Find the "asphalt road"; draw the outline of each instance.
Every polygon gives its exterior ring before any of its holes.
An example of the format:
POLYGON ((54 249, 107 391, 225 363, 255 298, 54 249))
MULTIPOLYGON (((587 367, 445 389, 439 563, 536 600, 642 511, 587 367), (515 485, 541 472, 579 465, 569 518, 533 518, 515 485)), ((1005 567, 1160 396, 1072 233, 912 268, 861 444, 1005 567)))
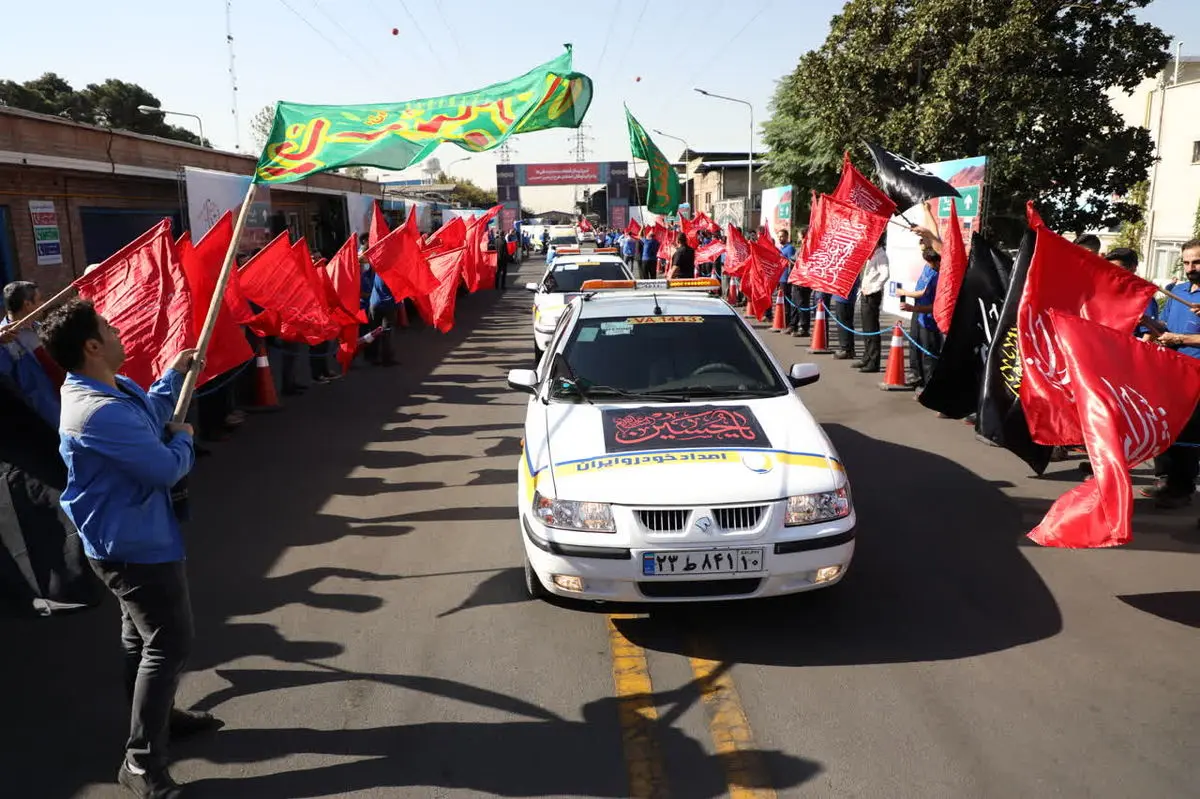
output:
MULTIPOLYGON (((524 398, 505 389, 504 372, 530 361, 529 297, 514 290, 462 298, 454 331, 409 330, 403 334, 401 367, 357 370, 337 384, 315 387, 280 414, 255 416, 198 468, 193 487, 195 519, 187 530, 198 639, 179 701, 215 711, 228 723, 222 732, 177 746, 175 773, 210 798, 503 796, 662 797, 1193 797, 1198 793, 1200 549, 1194 511, 1158 516, 1139 510, 1134 545, 1114 551, 1042 551, 1023 539, 1052 499, 1077 479, 1072 463, 1038 481, 1010 454, 978 443, 962 423, 937 419, 904 394, 884 394, 876 382, 823 355, 824 378, 803 394, 848 464, 860 520, 857 557, 845 581, 831 590, 781 600, 608 615, 611 609, 526 601, 522 591, 514 482, 524 398)), ((33 799, 122 796, 112 781, 124 738, 117 614, 112 602, 99 611, 50 620, 0 619, 4 635, 0 795, 33 799)), ((804 341, 763 332, 785 363, 805 358, 804 341)))

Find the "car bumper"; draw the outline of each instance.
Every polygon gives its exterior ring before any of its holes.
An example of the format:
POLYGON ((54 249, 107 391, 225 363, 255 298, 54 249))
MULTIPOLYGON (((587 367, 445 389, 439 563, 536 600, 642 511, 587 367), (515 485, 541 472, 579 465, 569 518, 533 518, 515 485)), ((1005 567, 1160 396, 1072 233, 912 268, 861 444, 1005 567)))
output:
POLYGON ((762 571, 728 575, 708 575, 693 579, 689 576, 645 576, 642 572, 642 555, 649 550, 659 554, 704 548, 694 542, 631 547, 561 543, 551 540, 551 531, 523 514, 518 522, 527 556, 539 579, 550 593, 569 598, 597 601, 650 603, 689 602, 759 598, 791 594, 827 587, 840 582, 849 566, 855 547, 854 516, 823 528, 823 535, 804 538, 785 538, 792 528, 773 537, 713 548, 733 550, 762 547, 765 564, 762 571))

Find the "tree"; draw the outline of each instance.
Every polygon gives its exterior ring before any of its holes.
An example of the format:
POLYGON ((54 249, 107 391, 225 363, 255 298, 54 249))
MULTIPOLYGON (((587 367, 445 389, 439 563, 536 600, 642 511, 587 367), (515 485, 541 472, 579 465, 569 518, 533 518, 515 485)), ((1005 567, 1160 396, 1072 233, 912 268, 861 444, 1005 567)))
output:
POLYGON ((351 166, 338 170, 345 176, 360 180, 368 179, 368 171, 366 167, 362 166, 351 166))
POLYGON ((461 202, 470 207, 483 208, 490 208, 497 203, 495 190, 487 190, 468 179, 451 177, 442 171, 436 178, 436 182, 442 184, 453 183, 455 187, 452 192, 452 196, 455 201, 461 202))
POLYGON ((833 21, 825 44, 801 58, 794 72, 780 81, 773 103, 774 116, 763 128, 773 163, 772 178, 806 189, 828 189, 838 168, 842 150, 848 148, 859 165, 871 163, 861 141, 871 140, 920 162, 989 155, 989 212, 997 232, 1010 241, 1016 237, 1026 199, 1034 199, 1049 226, 1073 233, 1137 219, 1141 213, 1126 198, 1154 161, 1148 131, 1127 126, 1110 105, 1104 92, 1113 86, 1129 92, 1165 66, 1169 37, 1155 26, 1138 22, 1133 12, 1150 0, 1096 0, 1086 3, 1057 0, 1012 0, 1002 3, 979 3, 974 0, 850 0, 833 21))
POLYGON ((45 73, 41 77, 19 84, 13 81, 0 81, 0 103, 32 112, 59 116, 83 123, 97 125, 210 146, 209 142, 201 140, 197 134, 185 128, 167 124, 163 114, 139 112, 139 106, 161 108, 161 102, 151 93, 139 85, 110 78, 101 84, 91 84, 81 91, 76 90, 65 80, 54 73, 45 73))
POLYGON ((1128 248, 1134 250, 1141 258, 1143 254, 1143 244, 1145 243, 1146 227, 1144 215, 1148 199, 1149 183, 1146 179, 1133 186, 1129 194, 1128 201, 1139 209, 1139 214, 1136 220, 1121 222, 1117 237, 1114 242, 1115 246, 1128 248))
POLYGON ((273 127, 275 110, 273 105, 266 105, 259 110, 252 119, 250 124, 252 136, 255 143, 255 149, 262 151, 269 139, 273 127))

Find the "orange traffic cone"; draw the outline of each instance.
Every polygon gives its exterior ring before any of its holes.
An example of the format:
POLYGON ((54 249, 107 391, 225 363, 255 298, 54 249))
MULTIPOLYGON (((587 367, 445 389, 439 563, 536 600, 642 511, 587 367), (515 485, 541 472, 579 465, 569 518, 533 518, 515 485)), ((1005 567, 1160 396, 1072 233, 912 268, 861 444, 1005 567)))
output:
POLYGON ((778 289, 775 295, 774 314, 771 329, 775 332, 782 332, 785 328, 785 303, 783 289, 778 289))
POLYGON ((733 278, 731 277, 729 281, 729 287, 727 303, 732 306, 736 306, 738 289, 737 278, 733 278))
POLYGON ((826 308, 823 300, 818 303, 813 316, 813 322, 810 350, 811 354, 828 354, 832 351, 828 347, 827 324, 826 308))
POLYGON ((265 411, 270 410, 277 410, 281 407, 276 393, 274 379, 265 347, 263 343, 259 342, 255 362, 256 373, 255 380, 255 410, 265 411))
POLYGON ((906 391, 911 389, 906 383, 905 374, 904 336, 901 327, 898 322, 894 327, 887 362, 887 367, 884 382, 880 384, 880 389, 887 391, 906 391))

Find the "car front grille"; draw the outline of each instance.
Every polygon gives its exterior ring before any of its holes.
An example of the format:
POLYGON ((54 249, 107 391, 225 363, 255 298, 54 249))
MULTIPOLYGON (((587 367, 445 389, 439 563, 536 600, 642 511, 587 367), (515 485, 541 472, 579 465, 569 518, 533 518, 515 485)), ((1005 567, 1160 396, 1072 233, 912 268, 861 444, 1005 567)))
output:
MULTIPOLYGON (((717 527, 724 532, 740 532, 753 529, 758 525, 766 508, 763 504, 752 506, 737 506, 713 508, 712 515, 717 527)), ((642 509, 635 512, 644 529, 654 533, 679 533, 685 529, 692 511, 679 509, 642 509)))
POLYGON ((643 526, 651 532, 679 532, 683 530, 691 511, 685 510, 641 510, 636 512, 643 526))
POLYGON ((638 581, 638 587, 643 596, 660 599, 717 597, 726 596, 742 596, 754 593, 762 583, 762 578, 736 578, 700 581, 680 580, 667 580, 659 582, 649 581, 638 581))

